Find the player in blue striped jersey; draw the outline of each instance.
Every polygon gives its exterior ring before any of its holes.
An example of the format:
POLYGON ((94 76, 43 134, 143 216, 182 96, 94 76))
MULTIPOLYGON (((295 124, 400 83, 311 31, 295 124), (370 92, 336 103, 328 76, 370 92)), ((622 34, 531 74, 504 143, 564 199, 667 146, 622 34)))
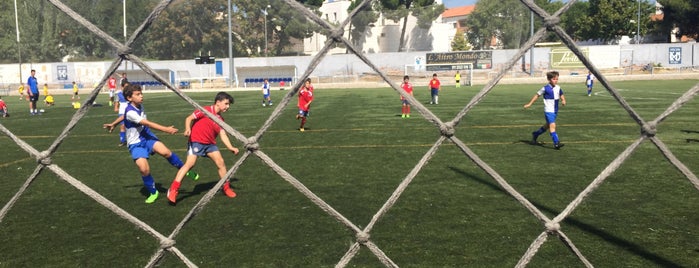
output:
POLYGON ((544 133, 548 128, 553 141, 555 149, 559 149, 564 146, 560 141, 556 131, 556 119, 560 102, 564 107, 566 104, 564 94, 560 87, 557 85, 559 77, 559 73, 556 71, 552 71, 547 73, 548 84, 541 88, 523 108, 528 108, 541 96, 543 97, 545 120, 546 118, 546 123, 536 131, 532 132, 532 144, 538 144, 537 140, 538 136, 544 133))

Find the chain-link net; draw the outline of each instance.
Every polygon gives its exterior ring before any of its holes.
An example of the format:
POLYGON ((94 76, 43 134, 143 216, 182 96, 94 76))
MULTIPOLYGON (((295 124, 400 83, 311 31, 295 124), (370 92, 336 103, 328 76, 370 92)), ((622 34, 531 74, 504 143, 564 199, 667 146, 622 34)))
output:
POLYGON ((168 6, 172 0, 162 0, 127 41, 122 44, 85 19, 58 0, 47 0, 117 50, 118 55, 99 83, 91 92, 84 105, 75 113, 70 121, 47 150, 39 152, 0 123, 0 130, 38 161, 38 165, 22 186, 0 212, 0 222, 17 201, 44 169, 48 169, 65 181, 111 211, 149 234, 161 244, 145 267, 156 266, 168 250, 189 267, 197 267, 175 244, 176 237, 198 213, 211 201, 218 189, 231 178, 252 155, 256 157, 326 213, 356 234, 355 241, 337 263, 336 267, 344 267, 354 258, 362 247, 369 249, 385 266, 394 267, 399 266, 373 242, 370 235, 374 226, 396 203, 413 180, 433 157, 445 141, 449 140, 470 160, 491 177, 534 216, 540 221, 544 229, 532 243, 517 263, 517 267, 526 266, 549 237, 557 236, 587 268, 593 266, 560 227, 561 223, 625 161, 645 141, 651 141, 668 161, 687 177, 694 187, 699 189, 699 180, 668 148, 655 134, 657 125, 695 96, 699 90, 699 84, 690 89, 655 119, 648 121, 643 119, 624 99, 558 24, 560 16, 575 2, 570 1, 554 14, 549 14, 530 0, 522 0, 523 4, 544 21, 544 26, 537 31, 505 65, 497 75, 485 85, 451 121, 443 122, 422 104, 396 84, 346 38, 344 30, 352 17, 372 4, 372 0, 365 0, 339 25, 334 26, 294 0, 284 0, 285 4, 302 14, 322 28, 322 32, 328 37, 327 41, 289 92, 279 103, 266 121, 253 136, 247 137, 205 110, 188 96, 154 71, 132 51, 131 46, 149 27, 168 6), (628 114, 640 127, 640 136, 610 163, 566 208, 553 218, 549 218, 538 208, 509 184, 507 180, 469 148, 464 142, 455 136, 455 128, 468 113, 489 94, 503 77, 535 43, 551 32, 556 34, 567 47, 577 56, 628 114), (245 152, 220 180, 195 205, 170 234, 163 234, 115 204, 52 162, 51 156, 55 154, 77 124, 89 111, 93 102, 108 79, 125 60, 132 62, 196 109, 201 109, 227 132, 244 144, 245 152), (408 99, 425 119, 433 124, 441 134, 366 225, 363 229, 348 219, 310 190, 300 181, 280 166, 262 150, 258 142, 274 122, 280 118, 284 109, 298 91, 301 83, 309 76, 331 48, 341 43, 371 68, 399 94, 408 99))

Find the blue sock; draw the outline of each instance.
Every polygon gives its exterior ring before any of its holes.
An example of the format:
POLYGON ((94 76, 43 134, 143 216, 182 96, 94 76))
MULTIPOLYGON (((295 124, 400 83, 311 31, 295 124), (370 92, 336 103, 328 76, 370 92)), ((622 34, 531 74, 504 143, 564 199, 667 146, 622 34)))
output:
POLYGON ((150 173, 149 175, 145 176, 142 176, 142 178, 144 185, 146 188, 150 193, 151 194, 155 194, 157 190, 155 187, 154 180, 150 173))
POLYGON ((534 132, 532 134, 537 137, 542 134, 547 130, 542 127, 541 128, 534 132))
POLYGON ((591 90, 589 88, 587 92, 588 94, 589 96, 591 94, 591 90))
POLYGON ((559 138, 556 132, 551 132, 550 134, 554 143, 554 144, 558 144, 559 142, 559 138))
POLYGON ((168 162, 173 166, 179 169, 180 168, 183 166, 183 163, 177 155, 173 151, 170 158, 167 158, 168 162))
POLYGON ((120 142, 123 143, 125 142, 125 132, 120 132, 119 134, 120 138, 120 142))

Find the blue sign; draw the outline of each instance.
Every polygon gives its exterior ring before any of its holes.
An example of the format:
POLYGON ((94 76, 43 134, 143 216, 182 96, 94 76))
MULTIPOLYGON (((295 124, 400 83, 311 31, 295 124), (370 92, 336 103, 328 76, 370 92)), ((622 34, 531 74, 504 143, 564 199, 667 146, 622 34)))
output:
POLYGON ((669 50, 669 64, 681 64, 682 54, 682 48, 680 47, 670 47, 669 50))

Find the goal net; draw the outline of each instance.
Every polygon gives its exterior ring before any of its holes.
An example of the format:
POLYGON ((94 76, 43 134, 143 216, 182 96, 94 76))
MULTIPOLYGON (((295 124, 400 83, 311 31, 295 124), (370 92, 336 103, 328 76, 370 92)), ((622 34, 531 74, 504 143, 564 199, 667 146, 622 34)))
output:
POLYGON ((404 67, 404 75, 408 75, 412 78, 417 77, 431 78, 434 73, 438 74, 442 81, 452 81, 456 84, 457 72, 460 76, 459 82, 461 85, 472 86, 473 74, 473 63, 451 63, 449 64, 406 64, 404 67), (444 79, 448 77, 455 78, 450 80, 444 79))

